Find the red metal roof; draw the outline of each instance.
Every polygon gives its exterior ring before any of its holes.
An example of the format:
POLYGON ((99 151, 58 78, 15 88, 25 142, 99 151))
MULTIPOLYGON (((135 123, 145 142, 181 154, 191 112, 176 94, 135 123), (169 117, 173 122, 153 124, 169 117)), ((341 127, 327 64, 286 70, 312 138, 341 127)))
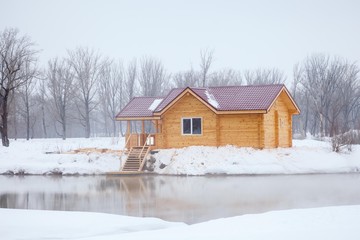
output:
POLYGON ((117 118, 129 118, 134 117, 132 118, 145 117, 152 117, 153 115, 153 111, 151 107, 152 104, 158 99, 163 99, 160 97, 134 97, 120 112, 116 117, 117 118))
MULTIPOLYGON (((209 87, 203 88, 188 88, 192 91, 199 97, 218 111, 240 111, 263 110, 267 110, 284 87, 284 84, 276 84, 272 85, 260 85, 238 86, 209 87)), ((120 118, 123 117, 152 117, 154 112, 160 112, 167 106, 187 88, 176 88, 171 90, 154 111, 149 110, 150 105, 154 102, 154 100, 160 98, 152 97, 143 97, 135 98, 116 116, 120 118)))
POLYGON ((200 97, 214 107, 217 111, 235 111, 258 110, 267 110, 270 106, 276 97, 280 92, 285 85, 279 84, 275 85, 255 85, 245 86, 215 87, 211 87, 203 89, 193 89, 200 97), (209 100, 209 95, 214 101, 209 100))
POLYGON ((169 104, 179 95, 187 88, 175 88, 173 89, 172 89, 159 105, 155 110, 154 112, 158 112, 160 111, 169 104))

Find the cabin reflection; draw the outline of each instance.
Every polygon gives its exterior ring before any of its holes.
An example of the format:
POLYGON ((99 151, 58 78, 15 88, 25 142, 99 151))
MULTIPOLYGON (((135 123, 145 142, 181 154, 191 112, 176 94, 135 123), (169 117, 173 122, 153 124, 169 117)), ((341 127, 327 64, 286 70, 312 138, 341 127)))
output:
POLYGON ((0 176, 0 208, 78 211, 99 212, 142 217, 155 217, 170 221, 179 221, 189 223, 195 223, 217 218, 291 208, 298 208, 317 207, 335 205, 353 205, 360 204, 360 174, 275 176, 220 176, 198 177, 174 176, 163 176, 149 175, 65 177, 52 178, 47 176, 27 176, 23 178, 18 177, 0 176))

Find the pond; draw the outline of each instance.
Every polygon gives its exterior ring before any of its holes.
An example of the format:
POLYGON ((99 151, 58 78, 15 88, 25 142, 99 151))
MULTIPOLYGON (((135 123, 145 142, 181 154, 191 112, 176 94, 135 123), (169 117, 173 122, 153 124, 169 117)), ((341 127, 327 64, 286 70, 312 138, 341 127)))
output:
POLYGON ((258 213, 273 210, 343 205, 353 205, 360 204, 360 174, 328 174, 326 175, 279 175, 257 176, 206 176, 196 177, 148 175, 134 176, 0 176, 0 208, 7 208, 100 212, 133 216, 148 217, 155 217, 170 221, 179 221, 191 224, 213 219, 253 213, 258 213))

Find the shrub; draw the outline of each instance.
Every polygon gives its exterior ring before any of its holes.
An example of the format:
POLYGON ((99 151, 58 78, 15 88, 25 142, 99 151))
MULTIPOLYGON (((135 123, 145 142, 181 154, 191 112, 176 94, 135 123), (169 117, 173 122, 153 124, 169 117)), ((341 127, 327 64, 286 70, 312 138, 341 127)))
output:
POLYGON ((358 130, 352 130, 345 133, 334 136, 331 140, 332 147, 332 151, 336 152, 340 152, 344 150, 345 149, 349 151, 353 150, 352 149, 352 145, 355 144, 360 144, 360 131, 358 130))

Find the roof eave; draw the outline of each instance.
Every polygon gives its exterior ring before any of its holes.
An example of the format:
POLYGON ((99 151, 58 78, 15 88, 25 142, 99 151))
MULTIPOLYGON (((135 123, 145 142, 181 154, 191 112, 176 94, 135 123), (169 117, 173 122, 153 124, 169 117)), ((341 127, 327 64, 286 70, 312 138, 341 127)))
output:
POLYGON ((264 110, 258 109, 260 110, 232 110, 228 111, 230 110, 222 111, 216 111, 216 114, 222 115, 239 114, 263 114, 267 113, 267 110, 265 109, 266 110, 262 109, 264 110))
POLYGON ((160 118, 160 116, 150 116, 144 117, 138 116, 140 117, 116 117, 115 120, 118 121, 124 121, 139 120, 159 120, 160 118))

